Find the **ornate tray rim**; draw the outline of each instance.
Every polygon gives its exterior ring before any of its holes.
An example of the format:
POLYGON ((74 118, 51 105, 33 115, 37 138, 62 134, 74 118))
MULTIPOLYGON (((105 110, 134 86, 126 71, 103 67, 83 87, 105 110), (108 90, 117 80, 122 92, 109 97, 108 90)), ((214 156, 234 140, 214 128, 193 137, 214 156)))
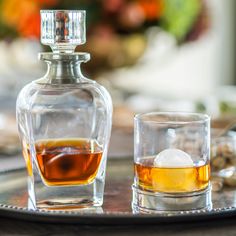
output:
POLYGON ((96 225, 105 224, 109 225, 120 224, 147 224, 156 223, 154 224, 167 223, 190 222, 196 221, 211 220, 221 218, 231 217, 236 216, 236 208, 234 207, 222 208, 214 209, 210 211, 201 211, 203 210, 182 213, 179 215, 164 215, 152 214, 148 215, 138 214, 135 215, 131 213, 125 212, 111 212, 91 214, 65 211, 55 211, 37 210, 35 211, 15 206, 0 204, 0 216, 22 220, 37 222, 52 223, 72 223, 83 224, 96 225))
MULTIPOLYGON (((21 220, 37 222, 48 223, 64 223, 69 224, 74 223, 78 224, 99 225, 113 225, 122 224, 126 225, 131 224, 150 224, 154 223, 156 224, 169 223, 190 222, 194 222, 208 220, 212 220, 220 218, 227 218, 236 216, 236 207, 232 206, 231 207, 215 208, 211 210, 198 210, 183 212, 177 215, 169 214, 135 214, 128 212, 115 212, 93 213, 88 213, 69 211, 36 210, 30 210, 25 207, 20 207, 20 206, 1 204, 0 202, 0 216, 10 218, 21 220)), ((26 168, 19 168, 9 170, 0 171, 0 175, 17 171, 21 171, 26 168)))

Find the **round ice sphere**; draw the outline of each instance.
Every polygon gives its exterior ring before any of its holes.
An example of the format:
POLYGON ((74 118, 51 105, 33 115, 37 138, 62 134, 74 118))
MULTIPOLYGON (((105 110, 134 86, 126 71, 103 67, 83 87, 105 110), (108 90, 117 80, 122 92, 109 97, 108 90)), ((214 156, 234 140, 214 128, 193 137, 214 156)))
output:
POLYGON ((154 166, 159 167, 193 167, 194 164, 190 155, 183 151, 178 149, 173 149, 169 148, 171 149, 166 149, 162 151, 155 157, 154 162, 154 166))

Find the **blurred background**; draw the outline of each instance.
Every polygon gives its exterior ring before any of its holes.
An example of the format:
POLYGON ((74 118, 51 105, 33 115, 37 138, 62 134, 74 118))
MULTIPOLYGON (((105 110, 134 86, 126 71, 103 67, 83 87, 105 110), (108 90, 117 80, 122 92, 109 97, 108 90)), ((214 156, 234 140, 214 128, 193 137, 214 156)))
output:
POLYGON ((213 126, 222 128, 236 118, 236 71, 235 67, 236 55, 236 1, 232 0, 93 0, 20 0, 0 0, 0 132, 0 152, 5 155, 17 154, 20 150, 15 121, 15 101, 18 93, 25 84, 44 75, 46 69, 45 65, 38 60, 38 52, 51 50, 42 46, 39 41, 40 35, 40 9, 83 9, 87 11, 87 43, 77 48, 77 51, 85 51, 91 53, 91 61, 84 65, 84 74, 104 85, 109 91, 113 99, 114 109, 113 129, 110 152, 110 156, 118 157, 132 155, 133 131, 133 117, 135 113, 154 111, 176 111, 203 112, 209 114, 213 119, 213 126))

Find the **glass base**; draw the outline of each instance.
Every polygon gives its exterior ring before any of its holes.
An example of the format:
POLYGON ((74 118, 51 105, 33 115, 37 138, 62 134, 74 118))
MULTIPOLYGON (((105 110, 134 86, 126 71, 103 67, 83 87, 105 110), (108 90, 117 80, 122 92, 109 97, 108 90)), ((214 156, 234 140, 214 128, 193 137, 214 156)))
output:
POLYGON ((132 205, 133 213, 154 213, 159 214, 168 213, 172 214, 183 212, 198 210, 209 210, 212 208, 211 193, 211 188, 210 184, 205 190, 195 192, 187 193, 168 193, 154 192, 142 190, 133 185, 132 188, 133 192, 133 196, 132 205))
POLYGON ((102 206, 103 202, 104 184, 103 180, 96 179, 90 184, 85 185, 69 186, 47 186, 41 181, 35 181, 33 182, 29 181, 28 187, 29 195, 28 208, 34 210, 38 209, 51 210, 63 210, 63 211, 67 210, 71 211, 72 210, 77 210, 94 207, 98 207, 102 206))

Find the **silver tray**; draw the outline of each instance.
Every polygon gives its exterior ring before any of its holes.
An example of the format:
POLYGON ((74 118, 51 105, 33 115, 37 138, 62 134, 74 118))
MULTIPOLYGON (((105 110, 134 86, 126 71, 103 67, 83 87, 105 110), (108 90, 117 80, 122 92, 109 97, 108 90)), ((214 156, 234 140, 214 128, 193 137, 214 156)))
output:
POLYGON ((74 211, 50 211, 40 210, 36 211, 28 210, 27 207, 28 196, 27 192, 26 169, 19 169, 1 172, 0 173, 0 216, 30 221, 45 222, 55 222, 84 224, 88 224, 92 225, 97 224, 145 224, 156 223, 154 224, 175 222, 194 221, 211 220, 217 218, 236 216, 236 189, 224 189, 220 192, 212 192, 212 197, 213 209, 209 211, 191 211, 177 215, 153 214, 145 215, 133 214, 131 207, 131 199, 132 197, 131 186, 133 179, 133 173, 132 158, 127 159, 117 159, 109 160, 108 162, 104 204, 102 208, 91 209, 86 211, 72 212, 74 211))

